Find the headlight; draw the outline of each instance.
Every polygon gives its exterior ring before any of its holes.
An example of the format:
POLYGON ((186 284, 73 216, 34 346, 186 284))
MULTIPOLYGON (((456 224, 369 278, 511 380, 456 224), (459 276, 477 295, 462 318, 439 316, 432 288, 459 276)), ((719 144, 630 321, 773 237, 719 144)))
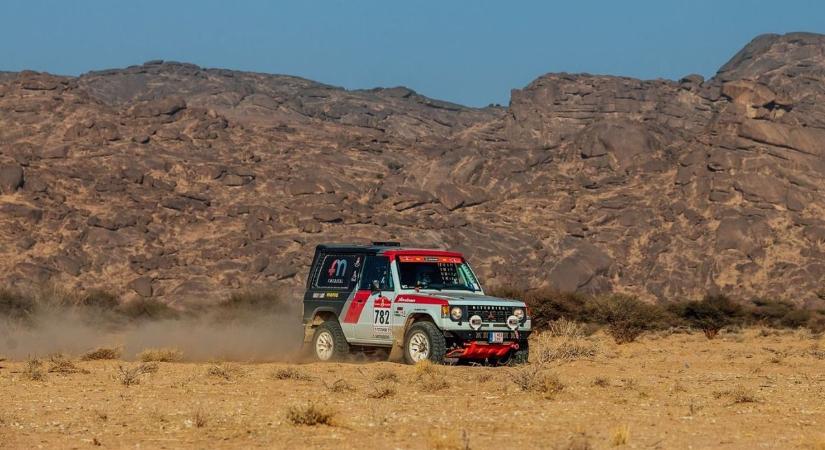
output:
POLYGON ((522 308, 515 308, 512 314, 520 321, 524 320, 525 314, 525 310, 522 308))
POLYGON ((478 315, 473 315, 473 316, 469 318, 469 323, 470 327, 474 330, 477 330, 481 328, 482 324, 482 318, 478 315))
POLYGON ((456 321, 460 321, 462 317, 462 308, 457 306, 455 306, 451 308, 450 312, 450 316, 452 320, 456 321))
POLYGON ((514 315, 512 315, 507 318, 506 323, 508 328, 512 330, 516 330, 519 326, 520 324, 520 320, 514 315))

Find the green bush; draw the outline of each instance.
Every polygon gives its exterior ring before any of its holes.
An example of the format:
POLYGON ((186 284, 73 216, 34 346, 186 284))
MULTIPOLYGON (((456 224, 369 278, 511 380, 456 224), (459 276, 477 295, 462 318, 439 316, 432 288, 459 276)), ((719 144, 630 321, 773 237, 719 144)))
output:
POLYGON ((5 317, 12 320, 30 321, 37 311, 37 303, 33 297, 20 292, 7 289, 0 289, 0 317, 5 317))
POLYGON ((681 304, 679 308, 679 316, 692 326, 702 330, 705 335, 708 339, 713 339, 723 327, 736 323, 741 323, 741 320, 743 311, 741 306, 724 295, 714 295, 712 296, 707 296, 701 301, 691 301, 681 304))
POLYGON ((643 302, 636 297, 620 294, 615 294, 592 298, 586 305, 587 312, 594 320, 607 326, 607 333, 612 336, 617 343, 627 343, 633 341, 646 331, 659 328, 670 323, 667 312, 660 306, 643 302))

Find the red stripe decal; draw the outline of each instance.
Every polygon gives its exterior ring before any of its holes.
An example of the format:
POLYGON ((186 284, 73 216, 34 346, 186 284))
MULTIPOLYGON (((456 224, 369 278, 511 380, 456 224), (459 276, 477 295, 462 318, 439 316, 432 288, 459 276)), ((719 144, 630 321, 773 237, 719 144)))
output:
POLYGON ((447 305, 449 301, 439 298, 421 295, 400 295, 395 299, 395 303, 407 303, 418 304, 441 305, 447 305))
POLYGON ((362 311, 368 299, 371 294, 371 290, 358 290, 356 293, 345 315, 343 322, 346 323, 357 323, 360 317, 362 311))

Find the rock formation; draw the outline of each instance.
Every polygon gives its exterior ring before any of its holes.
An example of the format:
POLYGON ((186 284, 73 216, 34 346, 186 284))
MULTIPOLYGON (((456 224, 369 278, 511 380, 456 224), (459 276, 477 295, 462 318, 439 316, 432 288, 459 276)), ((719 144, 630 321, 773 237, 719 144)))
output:
POLYGON ((816 302, 825 292, 825 35, 797 33, 758 36, 708 80, 693 74, 678 81, 551 73, 512 93, 510 106, 475 109, 431 99, 404 88, 349 91, 294 77, 202 68, 189 64, 155 61, 123 69, 93 72, 74 78, 32 72, 0 73, 0 272, 5 285, 54 282, 76 289, 103 287, 130 297, 156 297, 168 302, 222 297, 230 290, 259 284, 300 288, 315 244, 330 241, 398 240, 416 245, 454 248, 465 252, 488 284, 548 285, 583 292, 620 291, 660 300, 700 297, 708 291, 816 302))

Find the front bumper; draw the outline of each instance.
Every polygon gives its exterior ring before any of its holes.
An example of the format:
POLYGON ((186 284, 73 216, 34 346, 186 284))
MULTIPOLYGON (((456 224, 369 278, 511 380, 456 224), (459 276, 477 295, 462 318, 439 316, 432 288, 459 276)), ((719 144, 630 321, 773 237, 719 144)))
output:
POLYGON ((521 346, 518 342, 511 342, 500 344, 489 344, 473 341, 459 348, 455 348, 447 352, 446 358, 474 359, 502 358, 507 356, 511 352, 519 350, 521 346))

